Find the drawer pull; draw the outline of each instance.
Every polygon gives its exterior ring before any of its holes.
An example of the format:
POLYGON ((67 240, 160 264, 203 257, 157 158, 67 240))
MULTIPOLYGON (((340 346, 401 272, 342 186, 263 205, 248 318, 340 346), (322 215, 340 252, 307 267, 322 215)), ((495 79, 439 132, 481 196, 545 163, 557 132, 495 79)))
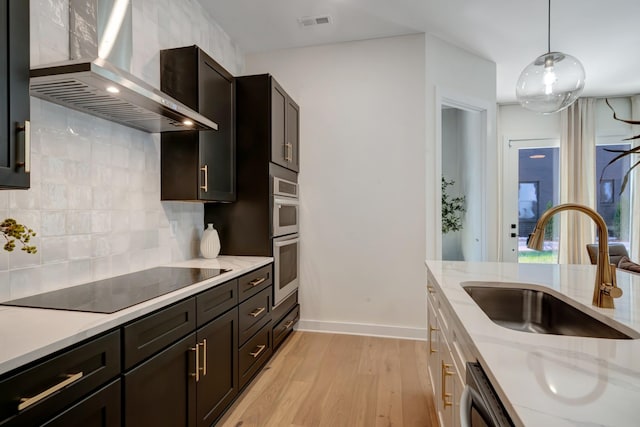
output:
POLYGON ((190 376, 195 377, 196 384, 200 379, 200 370, 199 363, 200 365, 199 350, 200 345, 198 342, 195 347, 191 347, 190 350, 195 352, 195 373, 190 374, 190 376))
POLYGON ((73 383, 82 378, 84 372, 79 372, 75 374, 68 374, 64 380, 59 383, 40 393, 35 396, 27 398, 21 398, 18 406, 18 410, 21 411, 42 400, 56 392, 73 383))
POLYGON ((263 313, 266 309, 265 307, 261 307, 259 308, 258 308, 249 313, 249 317, 250 316, 254 318, 258 317, 261 313, 263 313))
POLYGON ((258 345, 256 350, 252 351, 254 352, 248 353, 254 358, 256 358, 265 350, 266 346, 267 345, 258 345))
POLYGON ((257 286, 266 281, 266 278, 262 277, 263 278, 255 279, 247 283, 253 287, 257 286))
POLYGON ((436 331, 439 331, 439 329, 431 326, 429 326, 429 350, 430 354, 439 352, 437 350, 433 349, 432 345, 433 341, 432 337, 432 333, 436 331))
POLYGON ((294 324, 294 320, 291 320, 289 321, 284 325, 285 329, 286 330, 290 328, 294 324))
POLYGON ((431 286, 427 286, 428 292, 431 294, 435 294, 435 291, 433 287, 431 286))

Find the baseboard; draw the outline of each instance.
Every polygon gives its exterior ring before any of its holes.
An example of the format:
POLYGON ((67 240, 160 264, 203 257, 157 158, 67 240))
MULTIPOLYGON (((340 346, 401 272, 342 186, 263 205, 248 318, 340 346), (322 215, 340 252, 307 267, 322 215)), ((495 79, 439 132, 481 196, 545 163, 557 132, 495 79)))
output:
POLYGON ((427 329, 371 324, 351 323, 310 320, 301 320, 297 324, 296 330, 304 331, 358 335, 405 339, 427 341, 427 329))

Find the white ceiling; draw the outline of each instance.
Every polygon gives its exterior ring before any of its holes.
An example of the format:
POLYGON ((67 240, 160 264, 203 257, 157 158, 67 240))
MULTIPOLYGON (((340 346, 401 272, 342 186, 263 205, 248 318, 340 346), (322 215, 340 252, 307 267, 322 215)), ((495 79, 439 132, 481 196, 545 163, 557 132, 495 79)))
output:
MULTIPOLYGON (((416 33, 427 32, 497 64, 497 102, 513 102, 515 98, 515 84, 522 69, 536 57, 547 50, 547 0, 200 0, 229 35, 247 53, 416 33), (298 24, 297 18, 330 14, 332 24, 303 27, 298 24)), ((564 52, 581 59, 587 74, 584 96, 610 96, 640 93, 640 0, 553 0, 551 7, 551 50, 564 52)))

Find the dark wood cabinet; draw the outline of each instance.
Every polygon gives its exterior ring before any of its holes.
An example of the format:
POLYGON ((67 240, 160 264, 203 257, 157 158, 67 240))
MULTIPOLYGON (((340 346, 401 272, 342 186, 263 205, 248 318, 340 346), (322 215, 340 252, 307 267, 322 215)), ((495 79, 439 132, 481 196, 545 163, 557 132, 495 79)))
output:
POLYGON ((215 201, 230 202, 236 199, 235 157, 236 153, 235 134, 235 81, 232 75, 197 46, 161 50, 161 89, 169 95, 217 123, 218 131, 180 131, 161 134, 161 200, 215 201))
POLYGON ((196 336, 194 332, 152 357, 124 375, 124 425, 128 427, 145 426, 169 426, 176 427, 187 426, 196 427, 196 388, 195 373, 198 368, 195 362, 197 347, 195 347, 196 336))
POLYGON ((27 189, 30 185, 30 132, 29 119, 30 115, 29 74, 30 59, 29 46, 30 42, 29 27, 29 2, 22 0, 5 0, 0 3, 0 189, 17 188, 27 189))
POLYGON ((219 417, 234 399, 239 391, 238 374, 238 308, 234 309, 219 317, 197 331, 197 341, 202 348, 201 358, 203 358, 201 374, 197 383, 197 408, 198 426, 208 427, 219 417))
POLYGON ((121 426, 121 381, 117 380, 93 393, 59 415, 50 421, 42 424, 42 427, 116 427, 121 426))
POLYGON ((271 161, 279 165, 298 172, 299 168, 299 107, 277 82, 273 77, 270 78, 271 86, 271 161))
POLYGON ((270 74, 237 77, 237 98, 238 117, 247 119, 238 122, 238 140, 249 139, 254 146, 265 143, 269 144, 270 161, 288 169, 299 172, 299 106, 270 74), (260 120, 259 124, 255 124, 255 120, 260 120))

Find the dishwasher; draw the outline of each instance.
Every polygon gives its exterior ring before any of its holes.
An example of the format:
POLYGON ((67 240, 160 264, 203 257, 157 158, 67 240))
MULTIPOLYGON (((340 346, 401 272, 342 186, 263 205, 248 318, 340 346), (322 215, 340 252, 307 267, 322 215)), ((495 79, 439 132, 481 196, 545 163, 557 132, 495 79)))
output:
POLYGON ((514 425, 501 402, 495 392, 479 363, 467 363, 466 376, 466 385, 463 391, 460 403, 460 423, 461 427, 513 427, 514 425))

